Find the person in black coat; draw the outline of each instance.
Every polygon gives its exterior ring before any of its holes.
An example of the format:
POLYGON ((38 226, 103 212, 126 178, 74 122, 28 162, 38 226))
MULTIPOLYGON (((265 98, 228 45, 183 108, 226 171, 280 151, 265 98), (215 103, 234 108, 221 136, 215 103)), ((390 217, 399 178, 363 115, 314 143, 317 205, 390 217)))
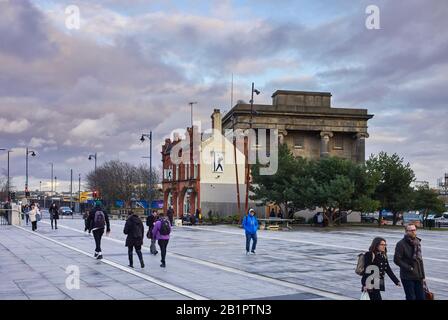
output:
POLYGON ((55 203, 52 203, 49 210, 50 217, 51 223, 51 227, 53 230, 53 222, 56 230, 57 228, 58 230, 57 226, 57 221, 59 218, 59 209, 55 203))
POLYGON ((368 252, 365 253, 364 258, 364 262, 365 270, 361 280, 362 286, 362 291, 367 291, 371 300, 382 300, 381 291, 385 291, 384 277, 386 273, 397 286, 401 286, 400 282, 391 269, 387 257, 387 245, 386 240, 380 237, 373 238, 373 240, 368 252), (367 267, 371 266, 372 265, 377 266, 379 273, 379 287, 370 289, 367 288, 366 280, 370 275, 375 274, 375 271, 366 272, 367 267))
POLYGON ((106 228, 106 235, 108 236, 111 230, 110 225, 108 213, 105 209, 102 208, 100 201, 97 201, 95 207, 89 213, 87 224, 89 228, 89 233, 92 233, 94 237, 96 246, 94 256, 96 258, 99 260, 103 258, 101 247, 101 240, 104 233, 104 229, 106 228), (95 218, 97 212, 102 212, 104 215, 104 220, 101 225, 97 225, 95 218))
POLYGON ((133 268, 133 248, 135 248, 138 257, 142 268, 144 268, 144 263, 141 248, 143 244, 144 231, 144 227, 142 222, 140 218, 132 211, 130 212, 123 231, 127 236, 125 245, 128 247, 129 267, 133 268))
POLYGON ((158 214, 156 210, 152 210, 151 214, 147 217, 146 224, 148 226, 148 230, 147 237, 152 240, 151 241, 150 250, 151 254, 156 255, 158 254, 158 252, 156 248, 155 241, 153 238, 152 232, 154 225, 154 224, 158 219, 158 214))
POLYGON ((406 300, 425 300, 425 290, 426 284, 425 277, 425 273, 422 255, 421 244, 421 239, 416 236, 417 229, 414 224, 410 224, 405 227, 405 235, 403 239, 399 241, 396 245, 394 259, 395 264, 400 267, 400 276, 406 296, 406 300))

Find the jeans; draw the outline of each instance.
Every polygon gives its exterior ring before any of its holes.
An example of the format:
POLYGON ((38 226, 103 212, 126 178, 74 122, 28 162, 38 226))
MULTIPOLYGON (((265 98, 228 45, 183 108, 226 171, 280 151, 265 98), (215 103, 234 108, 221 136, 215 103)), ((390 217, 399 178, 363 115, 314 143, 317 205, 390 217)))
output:
POLYGON ((409 280, 401 279, 402 284, 406 295, 406 300, 425 300, 425 295, 423 285, 423 281, 421 280, 409 280))
POLYGON ((54 225, 57 230, 57 219, 51 219, 51 227, 53 230, 53 222, 54 220, 54 225))
POLYGON ((257 235, 256 233, 252 234, 246 232, 246 251, 249 252, 250 245, 250 241, 252 238, 253 242, 252 245, 252 250, 250 251, 254 252, 256 248, 257 240, 257 235))
POLYGON ((29 214, 25 214, 26 225, 28 225, 30 218, 29 219, 29 214))
POLYGON ((160 247, 161 251, 161 260, 162 264, 165 264, 165 259, 166 255, 167 247, 169 240, 164 240, 160 239, 159 241, 158 239, 158 243, 160 247))
POLYGON ((98 229, 93 231, 92 230, 95 241, 96 247, 95 252, 100 253, 101 253, 101 239, 104 233, 104 229, 102 228, 100 229, 98 229))
POLYGON ((136 252, 140 262, 142 266, 144 265, 143 258, 141 250, 141 246, 130 246, 129 245, 128 250, 129 265, 132 266, 133 266, 133 248, 135 247, 136 252))
POLYGON ((33 221, 35 222, 32 222, 32 231, 33 231, 37 230, 37 221, 33 221))
POLYGON ((156 241, 153 239, 151 239, 150 252, 150 253, 155 255, 156 254, 158 253, 155 245, 156 241))

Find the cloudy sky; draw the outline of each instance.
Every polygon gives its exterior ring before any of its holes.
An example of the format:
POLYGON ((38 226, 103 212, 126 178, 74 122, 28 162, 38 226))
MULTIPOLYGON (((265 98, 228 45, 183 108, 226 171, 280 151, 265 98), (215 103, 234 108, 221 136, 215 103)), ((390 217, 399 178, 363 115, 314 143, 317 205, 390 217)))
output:
MULTIPOLYGON (((236 0, 200 1, 136 0, 130 1, 108 0, 0 0, 0 148, 11 148, 11 174, 17 187, 23 191, 25 177, 25 149, 27 145, 39 154, 30 160, 30 189, 38 189, 40 180, 44 189, 48 189, 50 178, 50 162, 55 163, 55 174, 59 179, 58 190, 67 190, 71 167, 76 177, 93 169, 93 161, 88 161, 88 155, 97 152, 99 162, 117 159, 137 164, 147 162, 149 144, 139 142, 140 134, 152 130, 154 135, 154 165, 160 165, 160 144, 175 128, 185 128, 190 122, 188 101, 196 101, 194 117, 209 126, 210 114, 214 108, 230 110, 230 80, 234 73, 234 100, 250 100, 250 87, 252 80, 263 93, 256 98, 256 103, 271 103, 271 94, 278 89, 328 91, 333 94, 333 106, 367 108, 375 116, 369 123, 370 137, 367 141, 367 154, 385 151, 398 153, 411 163, 418 180, 427 180, 432 186, 448 169, 448 108, 448 6, 445 0, 408 1, 350 1, 236 0), (380 30, 366 29, 366 7, 372 4, 380 8, 380 30), (79 6, 81 19, 79 30, 68 30, 65 9, 70 5, 79 6)), ((6 174, 6 155, 0 151, 0 173, 6 174)))

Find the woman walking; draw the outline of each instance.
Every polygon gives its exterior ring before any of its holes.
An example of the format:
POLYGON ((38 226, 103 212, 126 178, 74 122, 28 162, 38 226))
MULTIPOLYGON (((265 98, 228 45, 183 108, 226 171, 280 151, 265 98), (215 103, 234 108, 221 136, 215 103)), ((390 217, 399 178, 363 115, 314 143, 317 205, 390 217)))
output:
POLYGON ((160 219, 155 222, 152 232, 153 239, 158 241, 161 251, 161 263, 160 267, 165 268, 167 263, 165 261, 167 246, 170 238, 171 226, 170 222, 163 212, 159 213, 160 219))
POLYGON ((126 244, 125 244, 128 248, 129 267, 133 268, 133 248, 135 248, 138 257, 142 268, 144 268, 144 263, 142 255, 141 248, 143 244, 144 228, 143 224, 140 218, 132 211, 130 211, 129 216, 126 222, 123 233, 127 235, 126 244))
POLYGON ((31 210, 29 212, 29 216, 32 226, 32 231, 36 231, 37 229, 37 217, 39 213, 40 215, 37 205, 36 205, 33 203, 31 206, 31 210))
MULTIPOLYGON (((368 252, 365 253, 364 258, 364 262, 365 270, 361 280, 362 286, 362 291, 367 291, 371 300, 382 300, 381 291, 385 291, 384 276, 386 273, 397 286, 401 286, 400 282, 391 269, 387 257, 387 244, 385 239, 380 237, 373 238, 373 240, 368 252), (370 284, 366 285, 366 281, 368 277, 372 275, 379 277, 379 287, 370 289, 370 284), (367 272, 366 271, 369 266, 375 266, 379 269, 367 272)), ((374 283, 378 283, 378 279, 374 279, 374 283)), ((369 269, 375 269, 374 267, 369 269)))
POLYGON ((57 227, 57 221, 59 218, 59 210, 56 204, 54 203, 52 203, 49 210, 51 223, 51 227, 53 230, 53 220, 54 222, 55 229, 59 229, 57 227))

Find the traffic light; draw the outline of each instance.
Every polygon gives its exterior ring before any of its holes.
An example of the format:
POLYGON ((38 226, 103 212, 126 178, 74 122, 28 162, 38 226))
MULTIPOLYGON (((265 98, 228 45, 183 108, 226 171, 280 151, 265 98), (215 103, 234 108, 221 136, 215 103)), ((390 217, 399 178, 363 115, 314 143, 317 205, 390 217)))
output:
POLYGON ((99 197, 99 192, 96 190, 94 190, 92 194, 93 198, 96 199, 99 197))
POLYGON ((11 201, 15 201, 16 200, 16 196, 15 192, 10 192, 9 194, 9 198, 11 201))

